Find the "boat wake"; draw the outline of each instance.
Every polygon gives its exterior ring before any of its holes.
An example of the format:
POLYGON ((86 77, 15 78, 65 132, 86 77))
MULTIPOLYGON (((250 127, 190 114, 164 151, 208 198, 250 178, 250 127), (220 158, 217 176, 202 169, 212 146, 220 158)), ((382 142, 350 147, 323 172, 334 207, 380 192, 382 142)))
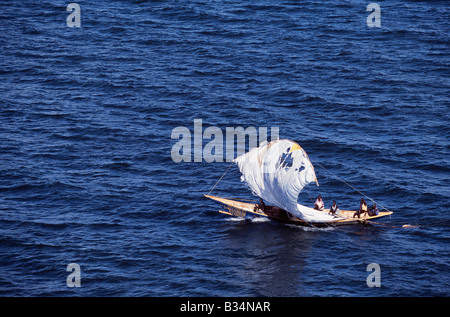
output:
POLYGON ((270 222, 270 218, 260 217, 245 218, 241 217, 228 217, 230 218, 225 218, 226 221, 236 222, 249 221, 253 223, 259 223, 270 222))
POLYGON ((318 232, 331 231, 336 230, 336 227, 332 226, 325 227, 307 226, 299 226, 295 224, 282 224, 285 226, 299 230, 310 232, 318 232))

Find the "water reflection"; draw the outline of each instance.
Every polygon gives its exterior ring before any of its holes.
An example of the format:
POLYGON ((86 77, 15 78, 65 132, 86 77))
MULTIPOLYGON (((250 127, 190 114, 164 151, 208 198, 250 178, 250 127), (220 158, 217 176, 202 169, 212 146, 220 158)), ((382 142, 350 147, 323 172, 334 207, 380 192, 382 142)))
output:
POLYGON ((241 286, 248 290, 248 296, 299 296, 306 295, 302 281, 302 271, 306 264, 306 260, 314 243, 324 230, 277 224, 272 222, 256 223, 247 220, 232 224, 233 228, 228 231, 223 242, 223 253, 226 264, 238 277, 241 286))

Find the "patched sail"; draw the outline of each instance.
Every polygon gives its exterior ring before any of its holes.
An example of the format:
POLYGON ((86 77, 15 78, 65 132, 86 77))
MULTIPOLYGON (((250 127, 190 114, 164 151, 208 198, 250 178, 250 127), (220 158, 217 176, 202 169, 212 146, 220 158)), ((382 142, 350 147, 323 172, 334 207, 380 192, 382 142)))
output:
POLYGON ((234 161, 238 166, 242 174, 241 180, 247 183, 253 193, 263 199, 267 205, 268 204, 277 206, 306 221, 329 221, 334 219, 332 215, 297 204, 298 196, 302 189, 310 182, 317 181, 314 169, 305 151, 295 142, 288 140, 276 140, 269 143, 265 142, 261 144, 258 148, 253 148, 249 152, 238 157, 234 161))

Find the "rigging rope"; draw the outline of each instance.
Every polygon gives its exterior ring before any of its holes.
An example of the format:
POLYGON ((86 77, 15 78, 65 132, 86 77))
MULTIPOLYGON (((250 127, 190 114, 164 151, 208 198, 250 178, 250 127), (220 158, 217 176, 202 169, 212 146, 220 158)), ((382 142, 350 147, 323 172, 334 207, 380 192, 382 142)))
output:
POLYGON ((225 172, 224 174, 223 172, 223 174, 213 187, 208 193, 208 195, 212 192, 217 185, 225 175, 234 163, 235 162, 232 162, 225 172))
POLYGON ((320 167, 327 171, 331 174, 336 178, 344 183, 350 187, 363 196, 367 198, 379 206, 383 209, 388 211, 391 212, 390 210, 374 200, 370 197, 366 195, 362 192, 335 174, 324 167, 324 166, 317 162, 313 163, 316 164, 320 167))

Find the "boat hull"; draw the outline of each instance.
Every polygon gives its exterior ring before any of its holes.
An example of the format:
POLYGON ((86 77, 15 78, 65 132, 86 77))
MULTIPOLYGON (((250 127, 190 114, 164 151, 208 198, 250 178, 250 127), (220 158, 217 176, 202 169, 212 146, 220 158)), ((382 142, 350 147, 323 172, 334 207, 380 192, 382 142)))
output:
MULTIPOLYGON (((257 204, 238 201, 236 200, 207 195, 203 195, 217 203, 223 208, 218 212, 231 216, 235 216, 245 218, 247 215, 265 217, 278 222, 303 226, 326 227, 331 226, 367 223, 373 220, 391 215, 393 212, 388 211, 384 212, 379 212, 378 215, 372 216, 365 215, 360 218, 356 217, 352 218, 356 211, 344 210, 340 210, 340 218, 325 222, 308 222, 291 215, 279 208, 271 206, 267 206, 264 211, 258 208, 257 204)), ((330 210, 326 209, 321 212, 327 212, 330 210)))

